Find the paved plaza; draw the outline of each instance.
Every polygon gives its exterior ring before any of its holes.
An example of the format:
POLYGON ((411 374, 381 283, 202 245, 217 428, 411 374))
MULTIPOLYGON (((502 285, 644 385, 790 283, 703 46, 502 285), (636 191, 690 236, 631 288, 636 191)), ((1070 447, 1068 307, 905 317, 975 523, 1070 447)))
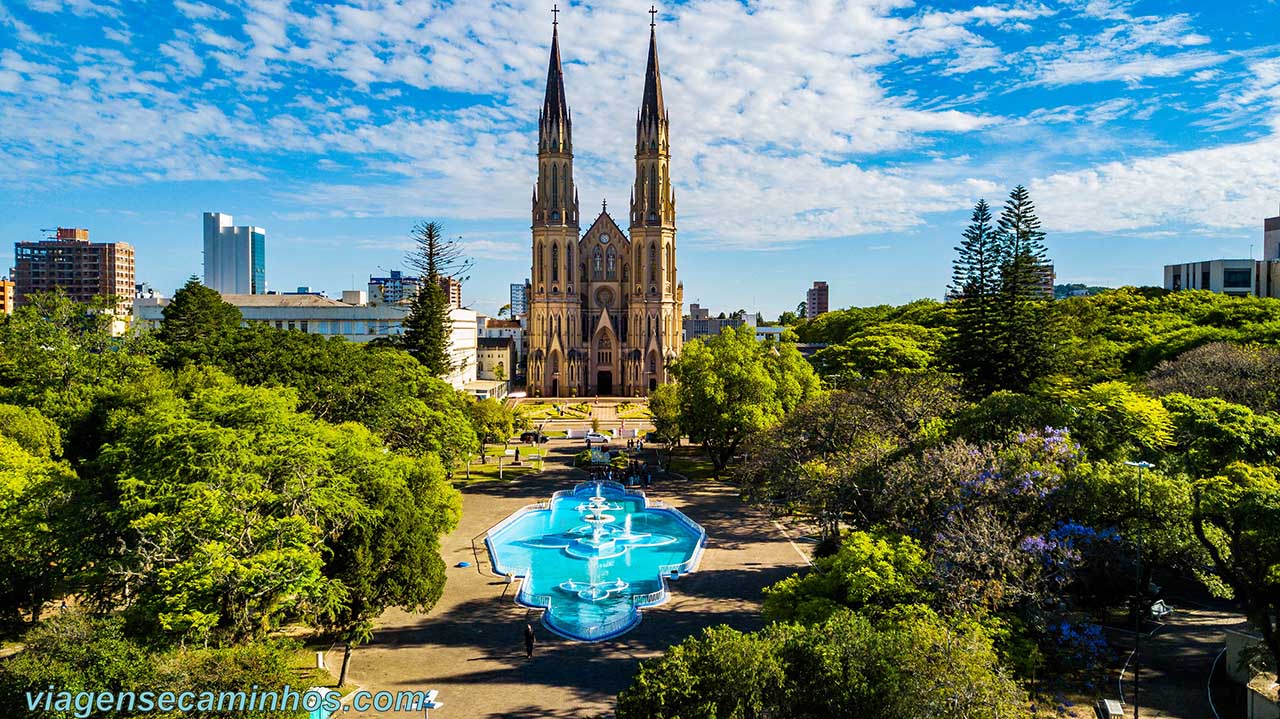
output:
MULTIPOLYGON (((445 706, 431 715, 443 719, 478 719, 492 717, 609 717, 616 693, 627 686, 639 660, 659 655, 668 646, 707 627, 722 624, 745 630, 758 628, 761 589, 804 566, 804 547, 792 542, 781 525, 739 501, 734 486, 662 480, 648 494, 670 502, 707 530, 708 542, 699 570, 671 584, 672 597, 665 605, 645 611, 640 626, 618 639, 592 644, 563 640, 536 623, 538 644, 534 659, 526 660, 521 636, 525 620, 532 621, 536 614, 512 602, 516 587, 491 574, 483 546, 475 538, 519 507, 548 497, 586 476, 562 463, 579 445, 557 441, 547 472, 505 483, 489 482, 464 488, 463 515, 458 529, 441 541, 450 576, 440 603, 426 615, 390 610, 383 616, 373 644, 357 649, 352 658, 351 681, 371 691, 438 689, 445 706), (473 563, 469 568, 455 567, 461 560, 473 563)), ((349 713, 343 716, 410 716, 406 714, 349 713)), ((340 659, 340 648, 330 653, 330 662, 340 659)))

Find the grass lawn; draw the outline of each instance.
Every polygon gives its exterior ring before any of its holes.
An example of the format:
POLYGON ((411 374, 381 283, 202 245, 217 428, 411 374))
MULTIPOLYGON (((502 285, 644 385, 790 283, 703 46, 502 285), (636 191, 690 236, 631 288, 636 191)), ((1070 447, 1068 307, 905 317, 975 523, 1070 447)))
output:
MULTIPOLYGON (((497 461, 492 461, 486 464, 471 464, 469 470, 466 466, 454 470, 453 479, 455 483, 469 483, 499 480, 499 467, 497 461)), ((527 462, 523 465, 511 466, 504 462, 502 468, 502 477, 504 481, 519 476, 536 472, 537 465, 531 465, 527 462)))
POLYGON ((561 403, 541 402, 522 402, 517 407, 517 411, 523 416, 531 420, 558 419, 583 419, 587 417, 585 406, 568 402, 561 403), (558 407, 563 407, 564 415, 560 414, 558 407))
MULTIPOLYGON (((355 685, 337 687, 337 676, 341 668, 340 664, 342 653, 341 646, 326 656, 326 661, 335 664, 325 669, 316 668, 316 652, 329 650, 330 644, 321 644, 310 643, 289 655, 288 666, 298 676, 297 687, 333 687, 344 693, 355 689, 355 685)), ((358 648, 353 656, 358 655, 358 648)))
POLYGON ((617 408, 618 416, 623 419, 648 420, 653 418, 646 404, 620 404, 617 408))
POLYGON ((674 449, 670 462, 670 471, 683 475, 692 480, 709 480, 714 479, 714 465, 701 447, 682 446, 674 449))

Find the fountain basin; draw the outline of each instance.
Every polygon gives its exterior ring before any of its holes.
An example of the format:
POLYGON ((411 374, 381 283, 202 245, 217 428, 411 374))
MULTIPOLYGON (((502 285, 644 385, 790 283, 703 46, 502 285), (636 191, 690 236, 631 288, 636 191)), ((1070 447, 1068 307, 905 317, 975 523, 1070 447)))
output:
POLYGON ((666 579, 694 570, 706 540, 704 530, 679 512, 667 507, 650 507, 643 494, 614 483, 591 483, 555 493, 547 505, 525 507, 490 529, 486 540, 495 573, 520 575, 522 581, 515 600, 522 605, 544 608, 543 625, 572 640, 597 641, 624 633, 640 621, 640 609, 662 603, 668 598, 666 579))

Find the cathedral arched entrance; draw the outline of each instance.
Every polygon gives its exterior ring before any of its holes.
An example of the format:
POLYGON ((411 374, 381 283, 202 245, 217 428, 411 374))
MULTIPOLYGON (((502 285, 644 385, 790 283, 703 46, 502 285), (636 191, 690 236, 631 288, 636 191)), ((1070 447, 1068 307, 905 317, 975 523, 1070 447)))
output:
POLYGON ((554 397, 560 397, 559 388, 559 378, 553 378, 551 382, 551 388, 549 396, 554 397))
POLYGON ((601 370, 597 372, 596 383, 596 391, 598 396, 612 396, 614 392, 612 376, 612 371, 601 370))

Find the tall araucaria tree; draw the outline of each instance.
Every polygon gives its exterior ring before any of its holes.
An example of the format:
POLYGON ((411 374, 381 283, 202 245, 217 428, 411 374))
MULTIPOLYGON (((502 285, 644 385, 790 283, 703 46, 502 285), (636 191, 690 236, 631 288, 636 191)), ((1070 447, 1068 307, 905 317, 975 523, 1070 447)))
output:
POLYGON ((466 256, 460 239, 446 239, 439 223, 433 221, 416 224, 411 233, 415 246, 406 259, 407 264, 417 270, 423 282, 414 299, 401 341, 406 350, 439 377, 447 375, 453 368, 448 346, 452 328, 449 300, 441 284, 444 280, 464 281, 473 261, 466 256))
POLYGON ((976 392, 985 395, 998 388, 1000 383, 999 347, 997 341, 1000 309, 997 305, 1000 291, 1001 250, 989 205, 981 199, 973 209, 970 225, 964 230, 962 243, 954 249, 959 253, 953 264, 953 275, 950 290, 956 302, 955 331, 944 347, 950 363, 961 372, 967 385, 976 392))
POLYGON ((1052 363, 1047 300, 1052 296, 1045 291, 1048 269, 1043 241, 1044 235, 1028 192, 1024 186, 1018 185, 1011 192, 997 224, 996 238, 999 249, 1000 266, 997 308, 998 314, 996 359, 999 363, 999 388, 1022 392, 1051 369, 1052 363))

